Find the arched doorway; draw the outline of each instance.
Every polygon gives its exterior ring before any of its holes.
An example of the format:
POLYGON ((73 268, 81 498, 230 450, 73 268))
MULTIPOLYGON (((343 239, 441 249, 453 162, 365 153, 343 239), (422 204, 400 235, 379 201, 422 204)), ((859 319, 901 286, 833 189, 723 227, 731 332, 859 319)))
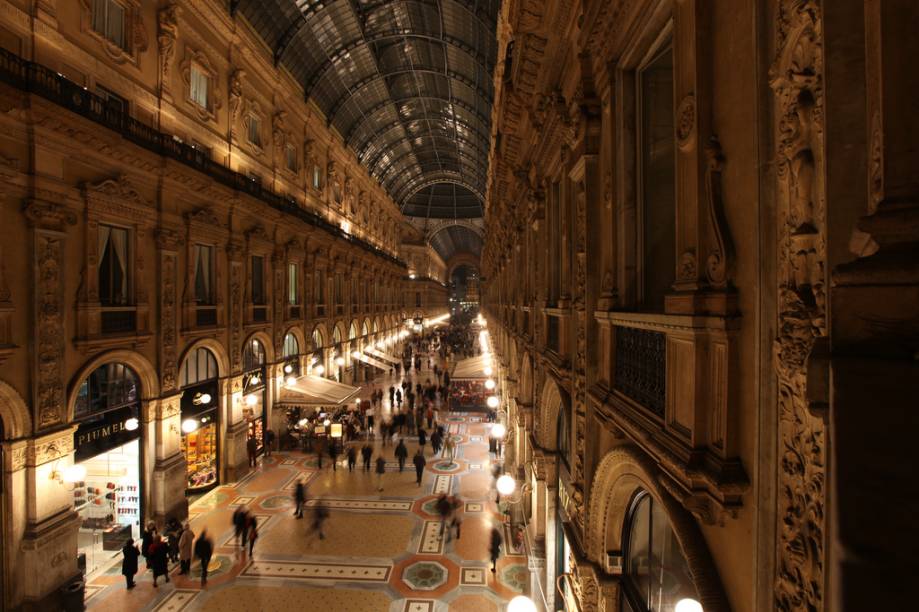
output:
POLYGON ((89 575, 118 553, 128 538, 140 538, 142 520, 142 430, 140 426, 141 392, 139 376, 132 368, 122 362, 110 362, 95 368, 80 382, 74 403, 74 420, 78 427, 74 435, 74 466, 64 471, 62 478, 71 485, 75 512, 81 517, 78 535, 78 565, 89 575))
POLYGON ((623 532, 624 569, 621 608, 624 612, 669 612, 675 609, 678 602, 685 599, 698 601, 699 597, 691 577, 688 564, 662 504, 647 491, 639 488, 635 495, 629 509, 623 532))
POLYGON ((219 369, 217 359, 208 348, 198 347, 189 352, 182 364, 179 378, 182 390, 181 405, 182 429, 181 447, 187 463, 187 492, 198 493, 208 490, 218 483, 218 467, 219 449, 218 438, 220 415, 219 369))
POLYGON ((243 398, 243 414, 248 423, 247 446, 250 440, 255 440, 256 453, 261 453, 263 449, 265 428, 267 427, 267 373, 265 348, 261 341, 255 338, 251 338, 246 342, 243 354, 243 376, 242 380, 243 398))
POLYGON ((308 373, 320 376, 324 375, 326 371, 326 366, 324 358, 324 336, 318 325, 312 330, 311 339, 313 355, 310 359, 308 369, 308 373))
POLYGON ((333 351, 332 360, 330 364, 330 377, 342 382, 342 371, 345 364, 345 358, 343 354, 342 337, 340 325, 336 325, 333 329, 332 336, 333 351))

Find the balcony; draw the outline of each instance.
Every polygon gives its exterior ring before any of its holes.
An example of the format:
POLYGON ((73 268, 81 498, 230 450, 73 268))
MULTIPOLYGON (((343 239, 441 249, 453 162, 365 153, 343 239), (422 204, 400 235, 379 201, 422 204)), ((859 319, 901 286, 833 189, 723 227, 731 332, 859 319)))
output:
POLYGON ((666 337, 665 333, 649 330, 625 327, 616 325, 614 329, 614 389, 621 392, 658 418, 664 419, 666 393, 666 337))

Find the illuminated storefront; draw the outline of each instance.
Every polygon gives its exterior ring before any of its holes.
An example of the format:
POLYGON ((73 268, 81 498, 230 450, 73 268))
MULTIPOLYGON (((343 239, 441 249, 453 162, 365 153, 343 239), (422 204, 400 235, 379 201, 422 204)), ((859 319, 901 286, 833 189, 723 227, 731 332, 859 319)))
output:
POLYGON ((266 411, 267 403, 267 377, 265 352, 264 347, 258 339, 251 339, 246 344, 243 356, 243 414, 248 424, 247 440, 255 439, 257 446, 257 452, 262 452, 264 441, 264 432, 267 425, 266 411))
POLYGON ((209 489, 218 483, 218 468, 219 446, 218 442, 219 420, 219 384, 217 363, 213 354, 207 348, 199 348, 190 353, 183 364, 180 379, 182 386, 181 411, 181 447, 187 461, 187 492, 198 492, 209 489))
POLYGON ((73 486, 74 508, 81 520, 78 538, 78 560, 88 575, 118 554, 128 538, 139 538, 142 523, 140 471, 141 467, 140 389, 137 375, 127 366, 120 363, 110 363, 97 368, 82 382, 77 395, 74 412, 78 428, 74 435, 74 465, 57 476, 73 486))

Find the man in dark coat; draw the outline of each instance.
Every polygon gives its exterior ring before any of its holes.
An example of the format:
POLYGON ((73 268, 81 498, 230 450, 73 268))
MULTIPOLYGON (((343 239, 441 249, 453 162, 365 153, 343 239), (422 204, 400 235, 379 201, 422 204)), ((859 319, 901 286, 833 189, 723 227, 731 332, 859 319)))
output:
POLYGON ((363 460, 364 468, 365 473, 371 471, 371 465, 372 449, 371 445, 367 442, 362 448, 361 452, 363 460))
POLYGON ((400 474, 403 470, 408 454, 408 452, 403 440, 400 439, 399 443, 395 449, 394 453, 398 461, 399 465, 400 474))
POLYGON ((337 471, 337 460, 338 452, 337 445, 334 439, 331 439, 328 448, 329 455, 333 466, 333 471, 337 471))
POLYGON ((417 485, 420 486, 422 481, 423 473, 424 469, 426 465, 426 461, 423 455, 422 449, 420 447, 414 456, 413 461, 416 471, 416 477, 417 485))
POLYGON ((213 545, 207 534, 206 528, 204 528, 195 544, 195 556, 200 560, 201 566, 201 583, 202 587, 206 585, 208 568, 213 551, 213 545))
POLYGON ((131 589, 135 587, 134 577, 138 570, 138 562, 139 552, 132 538, 129 538, 122 549, 123 558, 122 567, 122 573, 125 577, 126 581, 126 588, 131 589))
POLYGON ((348 447, 347 454, 347 463, 349 472, 352 472, 356 464, 356 459, 357 453, 355 448, 353 445, 348 447))
POLYGON ((442 441, 442 435, 439 428, 435 428, 433 433, 431 434, 430 438, 434 455, 436 456, 440 450, 441 445, 442 441))
POLYGON ((418 431, 418 435, 419 453, 423 455, 423 451, 425 446, 427 442, 427 436, 425 430, 419 426, 418 431))
POLYGON ((297 481, 295 488, 295 509, 294 516, 299 519, 303 517, 303 512, 302 508, 305 501, 305 488, 302 479, 297 481))
POLYGON ((376 461, 376 471, 378 483, 378 491, 383 492, 383 476, 385 472, 385 459, 380 455, 376 461))
POLYGON ((496 573, 496 564, 499 557, 502 544, 502 537, 497 527, 493 527, 491 534, 489 551, 490 549, 490 556, 492 563, 492 573, 496 573))
POLYGON ((153 586, 157 587, 157 580, 159 576, 165 576, 165 582, 170 582, 168 574, 168 545, 160 537, 156 537, 151 544, 149 549, 153 575, 153 586))

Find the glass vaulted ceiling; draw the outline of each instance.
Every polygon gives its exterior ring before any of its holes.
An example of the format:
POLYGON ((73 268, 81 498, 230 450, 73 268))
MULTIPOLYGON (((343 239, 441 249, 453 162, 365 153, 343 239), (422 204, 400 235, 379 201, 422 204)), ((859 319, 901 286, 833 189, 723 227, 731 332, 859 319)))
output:
POLYGON ((407 215, 455 217, 481 216, 487 176, 493 84, 492 79, 497 52, 496 23, 501 0, 231 0, 231 8, 241 12, 275 53, 275 59, 303 83, 307 97, 314 99, 372 176, 379 180, 407 215), (442 192, 455 183, 460 198, 451 205, 440 205, 442 192), (419 200, 430 201, 424 213, 419 212, 419 200), (431 208, 431 192, 438 196, 436 206, 431 208))

